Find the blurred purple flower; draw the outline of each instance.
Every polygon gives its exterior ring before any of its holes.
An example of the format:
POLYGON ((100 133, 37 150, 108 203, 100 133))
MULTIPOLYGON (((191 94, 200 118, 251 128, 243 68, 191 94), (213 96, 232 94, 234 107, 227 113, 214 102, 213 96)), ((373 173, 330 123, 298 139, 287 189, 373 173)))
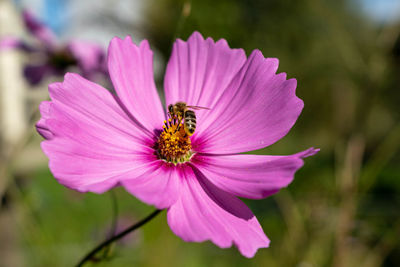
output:
POLYGON ((197 110, 197 131, 191 136, 187 135, 183 126, 174 119, 164 121, 167 117, 157 93, 153 77, 152 53, 146 40, 136 47, 129 36, 124 39, 115 38, 111 41, 108 52, 108 68, 116 95, 76 74, 67 74, 63 83, 52 83, 49 87, 51 101, 43 102, 40 107, 42 118, 37 124, 37 130, 46 140, 42 142, 42 149, 50 159, 49 166, 56 179, 65 186, 83 192, 103 193, 113 187, 120 185, 139 199, 160 209, 168 209, 168 223, 173 232, 184 240, 198 242, 210 240, 222 249, 235 244, 244 256, 253 258, 258 248, 269 246, 269 241, 253 213, 238 197, 261 199, 276 193, 292 181, 295 173, 303 164, 303 158, 314 155, 319 149, 310 148, 302 152, 287 156, 252 155, 238 153, 259 149, 271 145, 286 135, 297 119, 303 107, 303 101, 295 95, 296 79, 286 80, 286 73, 276 74, 279 60, 265 57, 257 49, 247 58, 243 49, 231 49, 223 38, 215 43, 211 38, 205 39, 196 31, 187 42, 177 40, 167 67, 164 86, 167 105, 182 101, 192 105, 207 107, 211 110, 197 110))
POLYGON ((0 50, 14 48, 25 52, 31 56, 31 62, 24 67, 24 75, 31 85, 38 85, 44 78, 55 75, 57 76, 64 75, 67 70, 71 67, 76 67, 78 72, 83 76, 89 79, 93 79, 100 75, 107 75, 105 60, 105 54, 103 49, 98 45, 93 43, 75 40, 68 42, 65 44, 60 44, 51 30, 43 24, 38 21, 29 11, 24 10, 22 14, 25 26, 29 33, 36 39, 37 43, 34 44, 28 43, 21 39, 14 37, 6 37, 0 40, 0 50))

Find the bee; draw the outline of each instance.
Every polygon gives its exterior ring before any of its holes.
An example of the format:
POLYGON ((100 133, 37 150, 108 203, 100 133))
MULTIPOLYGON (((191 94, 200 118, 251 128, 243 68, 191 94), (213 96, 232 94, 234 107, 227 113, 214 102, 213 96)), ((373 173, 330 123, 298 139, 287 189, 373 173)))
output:
POLYGON ((209 108, 196 106, 190 106, 188 105, 184 102, 176 102, 173 106, 172 104, 168 105, 168 113, 172 119, 176 117, 178 120, 178 126, 181 122, 183 118, 184 120, 184 129, 187 135, 191 136, 194 134, 196 127, 196 116, 194 111, 192 110, 207 109, 209 110, 209 108))

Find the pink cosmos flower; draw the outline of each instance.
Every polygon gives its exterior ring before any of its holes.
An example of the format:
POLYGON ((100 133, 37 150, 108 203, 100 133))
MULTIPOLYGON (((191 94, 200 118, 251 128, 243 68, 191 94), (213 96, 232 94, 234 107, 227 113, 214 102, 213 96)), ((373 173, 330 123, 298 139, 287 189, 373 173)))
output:
POLYGON ((205 40, 196 31, 187 42, 176 40, 167 68, 164 85, 167 105, 182 101, 192 105, 211 108, 208 110, 196 110, 197 126, 195 133, 190 137, 174 117, 170 121, 157 93, 153 77, 152 52, 146 39, 137 47, 128 35, 125 39, 113 38, 108 49, 108 68, 116 95, 76 74, 66 74, 64 82, 50 84, 49 89, 51 101, 43 102, 40 107, 42 118, 37 124, 37 130, 46 140, 42 142, 42 149, 49 158, 49 166, 56 179, 63 185, 79 191, 101 193, 120 185, 139 199, 160 209, 167 209, 168 224, 174 233, 186 241, 200 242, 210 240, 223 249, 235 244, 244 256, 253 257, 259 247, 269 247, 269 241, 253 213, 238 197, 257 199, 265 198, 277 192, 291 182, 295 173, 303 164, 303 158, 313 155, 319 150, 313 148, 288 156, 251 155, 238 153, 259 149, 271 145, 286 135, 301 113, 303 102, 295 95, 296 79, 286 80, 285 73, 277 74, 278 59, 264 58, 260 51, 255 49, 247 59, 243 49, 231 49, 223 38, 216 42, 209 38, 205 40))
POLYGON ((79 72, 86 78, 95 78, 99 75, 106 75, 106 69, 104 50, 98 45, 93 43, 79 40, 72 40, 65 44, 60 44, 52 31, 33 16, 28 10, 23 10, 22 15, 23 21, 27 30, 36 40, 36 44, 28 43, 21 39, 11 36, 5 37, 0 40, 0 50, 13 48, 18 49, 30 55, 30 63, 24 67, 24 76, 31 85, 37 85, 46 77, 62 75, 71 67, 76 67, 79 72))

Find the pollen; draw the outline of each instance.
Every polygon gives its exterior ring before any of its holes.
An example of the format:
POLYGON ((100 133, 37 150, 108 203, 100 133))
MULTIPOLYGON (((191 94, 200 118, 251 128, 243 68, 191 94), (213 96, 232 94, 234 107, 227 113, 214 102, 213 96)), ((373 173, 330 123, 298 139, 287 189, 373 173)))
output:
POLYGON ((163 130, 160 135, 156 144, 157 151, 160 159, 176 164, 181 163, 188 161, 193 154, 191 150, 192 149, 190 137, 185 132, 183 124, 179 123, 177 119, 169 119, 168 121, 164 121, 163 130))

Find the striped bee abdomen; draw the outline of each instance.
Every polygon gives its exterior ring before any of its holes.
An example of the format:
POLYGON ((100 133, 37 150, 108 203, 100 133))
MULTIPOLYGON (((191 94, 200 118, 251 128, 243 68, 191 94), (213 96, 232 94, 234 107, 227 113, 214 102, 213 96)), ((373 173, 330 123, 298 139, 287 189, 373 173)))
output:
POLYGON ((194 111, 190 110, 186 110, 184 114, 184 128, 186 133, 190 136, 194 134, 196 127, 196 116, 194 111))

